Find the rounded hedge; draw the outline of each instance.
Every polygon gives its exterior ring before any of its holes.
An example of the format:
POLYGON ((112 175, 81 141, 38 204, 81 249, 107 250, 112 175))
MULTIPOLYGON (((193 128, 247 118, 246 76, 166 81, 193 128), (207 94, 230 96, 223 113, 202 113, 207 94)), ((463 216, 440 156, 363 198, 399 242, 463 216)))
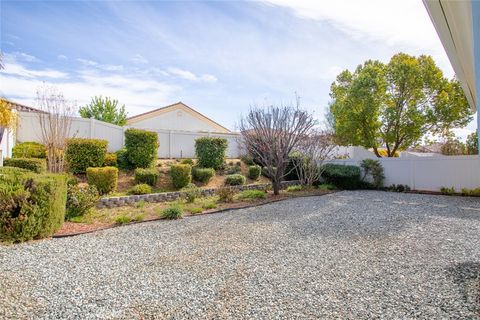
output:
POLYGON ((245 184, 246 180, 245 176, 244 176, 240 174, 230 174, 232 175, 227 175, 225 178, 225 184, 230 186, 241 185, 245 184))
POLYGON ((139 129, 130 128, 125 131, 125 139, 126 157, 129 163, 132 168, 146 168, 151 167, 157 157, 157 150, 159 146, 158 137, 157 133, 139 129))
POLYGON ((142 168, 137 168, 134 173, 135 181, 138 183, 143 184, 147 184, 151 186, 155 186, 157 183, 159 177, 159 173, 157 169, 153 168, 146 168, 148 169, 142 168))
POLYGON ((222 168, 226 157, 226 151, 228 146, 228 142, 225 138, 207 137, 203 137, 195 140, 195 152, 198 159, 198 163, 197 163, 199 167, 212 168, 216 170, 222 168))
POLYGON ((196 167, 192 169, 192 174, 194 182, 195 181, 201 182, 206 184, 207 183, 215 176, 215 170, 212 168, 200 168, 196 167))
POLYGON ((248 177, 253 180, 257 180, 260 177, 262 169, 259 165, 250 165, 248 169, 248 177))
POLYGON ((133 195, 139 195, 148 194, 152 193, 152 189, 150 185, 146 184, 142 183, 144 184, 138 184, 130 188, 127 193, 133 195))
POLYGON ((31 158, 6 158, 8 159, 4 159, 4 166, 9 167, 15 167, 24 169, 37 173, 41 173, 46 171, 46 163, 45 159, 31 158))
POLYGON ((14 146, 12 150, 13 157, 16 158, 46 158, 46 149, 44 145, 40 143, 36 142, 22 142, 24 143, 19 143, 14 146))
POLYGON ((326 164, 323 168, 324 170, 322 176, 327 183, 335 185, 338 189, 356 189, 360 187, 361 179, 361 172, 359 166, 344 165, 330 164, 326 164))
POLYGON ((91 167, 86 169, 86 173, 88 184, 92 185, 96 187, 100 195, 107 194, 116 190, 117 186, 118 178, 118 169, 115 167, 91 167))
POLYGON ((174 187, 178 189, 182 188, 188 185, 191 181, 192 175, 191 177, 191 172, 192 170, 190 165, 186 164, 175 164, 177 165, 172 165, 170 169, 170 174, 174 187))
POLYGON ((70 171, 76 174, 85 173, 87 168, 92 167, 100 167, 104 165, 105 158, 107 150, 108 141, 99 139, 77 138, 67 139, 67 145, 65 155, 65 159, 69 167, 70 171))

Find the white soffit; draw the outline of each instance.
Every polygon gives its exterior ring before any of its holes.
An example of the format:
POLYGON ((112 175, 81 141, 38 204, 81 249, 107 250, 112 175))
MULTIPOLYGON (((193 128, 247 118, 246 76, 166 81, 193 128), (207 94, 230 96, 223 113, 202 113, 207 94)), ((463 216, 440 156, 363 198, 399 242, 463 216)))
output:
POLYGON ((472 11, 471 0, 458 1, 440 0, 423 0, 423 1, 447 54, 458 79, 460 81, 468 101, 472 109, 476 110, 477 96, 476 87, 473 36, 472 11))

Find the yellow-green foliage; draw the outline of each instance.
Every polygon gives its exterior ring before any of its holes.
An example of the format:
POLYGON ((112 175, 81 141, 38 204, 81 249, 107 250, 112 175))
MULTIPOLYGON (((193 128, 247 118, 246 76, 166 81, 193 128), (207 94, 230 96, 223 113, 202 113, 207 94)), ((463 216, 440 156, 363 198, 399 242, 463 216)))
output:
POLYGON ((46 163, 45 159, 31 158, 12 158, 10 159, 5 159, 4 162, 4 166, 9 167, 14 167, 26 169, 36 173, 41 173, 46 171, 46 163))
POLYGON ((288 186, 287 188, 287 192, 293 192, 302 191, 302 189, 303 189, 301 185, 291 185, 293 186, 288 186))
POLYGON ((10 104, 5 100, 4 99, 0 99, 0 127, 8 128, 12 128, 15 127, 16 121, 16 115, 12 109, 10 104))
POLYGON ((172 182, 175 188, 179 189, 182 188, 186 186, 190 183, 192 178, 191 173, 192 169, 190 165, 186 164, 177 164, 171 166, 170 171, 172 182))
POLYGON ((159 173, 157 169, 155 168, 136 168, 134 174, 136 183, 143 183, 147 184, 151 186, 155 186, 157 183, 159 177, 159 173))
POLYGON ((91 168, 87 168, 86 172, 87 174, 87 180, 90 185, 94 185, 97 189, 100 195, 107 194, 116 190, 117 186, 118 176, 118 169, 115 167, 93 167, 91 168))
POLYGON ((102 165, 106 166, 110 166, 115 167, 117 166, 117 157, 116 153, 108 153, 105 155, 104 164, 102 165))
POLYGON ((64 175, 52 174, 36 174, 22 169, 14 168, 0 168, 0 240, 10 242, 19 242, 47 237, 51 236, 54 232, 60 228, 65 218, 65 212, 67 192, 66 178, 64 175))
POLYGON ((266 194, 265 191, 259 190, 244 190, 239 194, 239 198, 245 200, 253 200, 264 199, 266 198, 266 194))
POLYGON ((139 195, 148 194, 152 193, 152 189, 150 185, 146 184, 137 184, 129 189, 127 193, 131 195, 139 195))
POLYGON ((46 158, 46 149, 44 145, 37 142, 25 142, 21 143, 18 143, 14 146, 12 150, 13 156, 15 158, 46 158))
POLYGON ((92 167, 101 167, 104 165, 105 157, 107 150, 108 141, 106 140, 80 138, 72 138, 67 140, 67 146, 65 154, 65 159, 68 165, 70 171, 76 174, 81 173, 85 173, 87 168, 92 167))

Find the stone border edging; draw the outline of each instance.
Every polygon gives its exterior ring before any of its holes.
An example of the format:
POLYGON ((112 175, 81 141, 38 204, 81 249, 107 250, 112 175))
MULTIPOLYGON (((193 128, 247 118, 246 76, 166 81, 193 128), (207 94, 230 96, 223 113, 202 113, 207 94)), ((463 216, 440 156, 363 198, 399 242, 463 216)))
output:
MULTIPOLYGON (((127 205, 131 205, 137 202, 143 201, 152 203, 173 201, 182 197, 186 193, 181 191, 176 191, 172 192, 156 193, 141 195, 136 195, 102 198, 98 201, 96 206, 98 209, 119 207, 127 205)), ((269 183, 262 184, 255 184, 236 186, 230 186, 238 191, 249 190, 263 190, 272 185, 269 183)), ((201 189, 202 196, 213 196, 218 188, 209 188, 207 189, 201 189)), ((292 185, 298 185, 299 181, 282 181, 282 189, 292 185)))

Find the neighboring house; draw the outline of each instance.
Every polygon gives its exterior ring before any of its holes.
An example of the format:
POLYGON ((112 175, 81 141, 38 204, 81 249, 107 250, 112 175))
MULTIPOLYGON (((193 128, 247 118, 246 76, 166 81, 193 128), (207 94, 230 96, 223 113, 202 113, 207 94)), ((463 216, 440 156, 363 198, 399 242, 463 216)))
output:
POLYGON ((173 104, 131 117, 127 119, 127 126, 153 130, 174 130, 200 132, 231 133, 231 131, 216 122, 181 102, 173 104))

